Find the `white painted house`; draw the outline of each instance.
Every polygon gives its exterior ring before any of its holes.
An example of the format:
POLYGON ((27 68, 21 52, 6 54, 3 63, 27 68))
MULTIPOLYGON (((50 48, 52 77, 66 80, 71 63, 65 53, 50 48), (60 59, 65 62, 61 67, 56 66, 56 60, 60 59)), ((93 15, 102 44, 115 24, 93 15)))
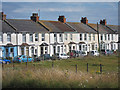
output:
POLYGON ((100 49, 108 49, 116 51, 118 48, 118 43, 117 45, 118 40, 118 36, 117 32, 115 32, 117 26, 114 25, 110 26, 103 22, 98 25, 99 29, 99 39, 98 41, 97 24, 89 24, 87 19, 86 17, 81 19, 81 22, 66 22, 66 18, 63 16, 59 16, 58 21, 51 21, 39 20, 39 17, 37 13, 33 13, 30 20, 22 19, 6 19, 6 18, 3 12, 2 15, 3 13, 2 26, 3 26, 2 31, 0 34, 0 57, 14 57, 18 55, 26 55, 31 57, 34 56, 39 56, 46 53, 51 55, 51 56, 55 54, 56 53, 67 53, 73 50, 77 50, 86 51, 88 52, 92 50, 98 50, 99 46, 99 43, 97 42, 100 42, 100 49))

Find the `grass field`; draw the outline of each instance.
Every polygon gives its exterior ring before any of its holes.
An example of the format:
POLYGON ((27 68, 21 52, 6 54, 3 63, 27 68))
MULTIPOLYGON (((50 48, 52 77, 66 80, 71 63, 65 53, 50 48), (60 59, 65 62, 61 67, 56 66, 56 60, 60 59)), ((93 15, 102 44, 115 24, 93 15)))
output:
POLYGON ((75 58, 64 60, 45 61, 35 62, 29 62, 26 67, 26 63, 20 63, 14 64, 14 68, 13 69, 13 64, 4 65, 4 67, 2 73, 3 80, 2 85, 3 83, 3 88, 13 87, 17 87, 17 88, 21 87, 26 88, 26 87, 31 88, 31 87, 38 88, 117 88, 118 86, 118 56, 113 55, 115 56, 110 56, 92 57, 90 56, 82 58, 75 58), (100 74, 100 64, 102 64, 102 74, 100 74), (88 64, 88 73, 87 70, 87 62, 88 64), (77 74, 76 71, 76 63, 77 65, 77 74), (53 66, 52 64, 53 62, 53 66))

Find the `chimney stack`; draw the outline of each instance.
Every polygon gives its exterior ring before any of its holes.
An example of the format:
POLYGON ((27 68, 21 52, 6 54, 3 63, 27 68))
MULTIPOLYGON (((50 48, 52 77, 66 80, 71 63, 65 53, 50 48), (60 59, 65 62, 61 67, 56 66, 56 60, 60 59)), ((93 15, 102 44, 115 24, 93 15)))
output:
POLYGON ((100 20, 100 24, 105 25, 107 25, 106 19, 102 19, 104 20, 100 20))
POLYGON ((30 16, 31 20, 32 20, 36 22, 40 21, 39 20, 39 18, 38 13, 33 13, 31 17, 30 16))
POLYGON ((59 16, 58 21, 65 23, 66 23, 66 19, 65 16, 59 16))
POLYGON ((84 17, 81 18, 81 23, 88 24, 88 20, 87 17, 82 18, 84 17))
POLYGON ((2 13, 1 11, 1 14, 0 19, 5 20, 6 20, 6 16, 3 11, 2 13))

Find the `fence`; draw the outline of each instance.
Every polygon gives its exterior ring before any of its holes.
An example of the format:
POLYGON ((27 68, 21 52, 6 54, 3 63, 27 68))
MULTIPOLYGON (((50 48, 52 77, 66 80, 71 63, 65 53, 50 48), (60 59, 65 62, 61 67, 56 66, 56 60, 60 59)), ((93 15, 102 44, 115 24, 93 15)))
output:
MULTIPOLYGON (((76 74, 78 71, 78 64, 76 64, 71 66, 74 66, 76 74)), ((89 67, 90 69, 89 64, 89 63, 86 63, 86 71, 89 72, 89 67)), ((28 62, 28 61, 22 65, 26 66, 25 67, 24 70, 26 68, 27 69, 29 65, 28 62)), ((103 70, 102 71, 102 66, 104 65, 100 64, 99 65, 99 70, 101 74, 103 70)), ((14 63, 11 63, 11 64, 13 71, 16 67, 17 68, 14 63)), ((41 64, 38 63, 38 64, 31 63, 30 67, 31 65, 34 66, 34 70, 36 66, 41 64)), ((2 68, 4 71, 5 67, 6 66, 7 66, 6 64, 2 63, 2 68)), ((53 60, 51 63, 51 67, 54 68, 54 64, 55 64, 53 60)), ((20 67, 22 67, 21 64, 20 65, 19 63, 20 67)), ((94 66, 96 65, 94 64, 93 64, 94 66)), ((44 62, 43 60, 42 62, 44 62)), ((9 68, 10 67, 8 67, 8 68, 9 68)))

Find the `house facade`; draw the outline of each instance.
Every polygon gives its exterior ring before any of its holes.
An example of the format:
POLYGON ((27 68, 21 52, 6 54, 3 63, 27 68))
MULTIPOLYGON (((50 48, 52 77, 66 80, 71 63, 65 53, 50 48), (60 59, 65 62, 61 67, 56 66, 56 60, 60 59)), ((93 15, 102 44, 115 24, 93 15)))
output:
POLYGON ((117 25, 115 26, 107 25, 105 20, 104 22, 104 20, 99 23, 101 24, 92 24, 88 23, 88 21, 86 17, 85 18, 81 18, 81 22, 66 22, 66 18, 63 16, 59 16, 58 21, 51 21, 39 20, 39 17, 37 13, 33 13, 29 20, 23 19, 6 19, 6 15, 4 13, 0 13, 2 14, 2 20, 0 20, 2 23, 2 30, 0 33, 0 57, 14 57, 18 55, 26 55, 31 57, 34 56, 40 56, 43 54, 50 54, 51 56, 55 54, 56 53, 67 53, 72 51, 73 50, 79 50, 88 52, 92 50, 104 49, 108 49, 116 51, 118 48, 118 37, 117 28, 116 30, 117 25), (99 29, 96 28, 99 27, 99 29), (97 31, 98 29, 99 31, 99 32, 97 31))

